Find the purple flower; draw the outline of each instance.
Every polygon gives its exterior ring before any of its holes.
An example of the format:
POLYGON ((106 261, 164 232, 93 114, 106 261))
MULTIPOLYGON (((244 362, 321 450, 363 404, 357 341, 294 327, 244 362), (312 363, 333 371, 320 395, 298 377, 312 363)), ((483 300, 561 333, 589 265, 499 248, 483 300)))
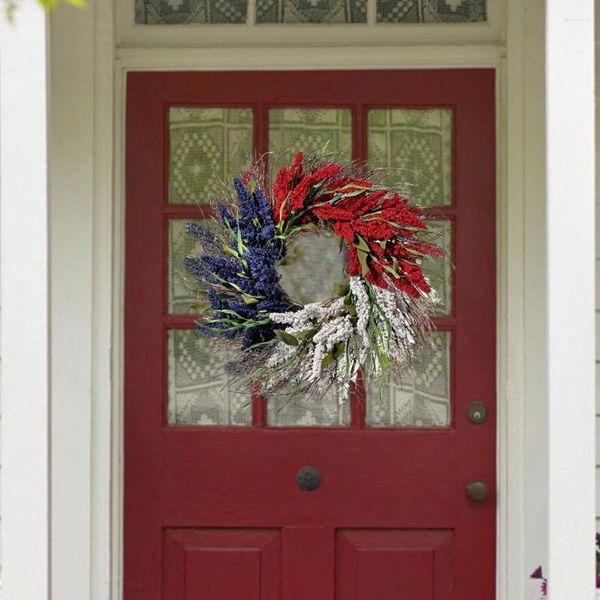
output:
POLYGON ((224 203, 218 207, 221 224, 221 235, 216 235, 195 223, 188 226, 188 232, 202 242, 205 253, 200 258, 187 257, 184 264, 206 290, 214 315, 198 324, 198 332, 203 335, 223 335, 227 340, 242 336, 242 350, 254 344, 270 340, 274 337, 273 325, 265 319, 268 312, 288 311, 292 304, 279 284, 280 276, 277 270, 277 263, 286 255, 286 246, 283 240, 275 238, 276 231, 270 202, 261 189, 250 192, 239 179, 234 179, 233 183, 237 194, 238 210, 236 219, 224 203))
POLYGON ((214 288, 215 287, 207 287, 207 296, 213 310, 220 310, 226 308, 226 304, 223 302, 214 288))
POLYGON ((196 223, 187 223, 187 233, 197 238, 201 242, 206 244, 213 245, 217 242, 216 236, 210 231, 204 227, 196 223))
POLYGON ((544 578, 541 565, 531 573, 530 578, 533 579, 537 579, 541 580, 540 587, 543 598, 547 596, 548 587, 548 583, 546 578, 544 578))
POLYGON ((533 579, 543 579, 542 567, 540 566, 537 568, 531 573, 530 578, 533 579))

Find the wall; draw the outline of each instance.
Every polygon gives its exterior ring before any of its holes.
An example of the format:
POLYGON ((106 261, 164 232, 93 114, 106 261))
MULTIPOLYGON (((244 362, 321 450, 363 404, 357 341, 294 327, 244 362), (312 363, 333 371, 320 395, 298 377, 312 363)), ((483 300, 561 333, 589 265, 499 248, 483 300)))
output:
POLYGON ((595 35, 596 39, 596 177, 597 181, 596 196, 596 247, 595 251, 596 265, 596 387, 596 516, 597 530, 600 531, 600 185, 597 185, 600 181, 600 7, 596 3, 597 8, 595 17, 596 21, 595 35))
POLYGON ((597 8, 595 17, 596 23, 595 31, 596 43, 596 177, 597 181, 596 194, 596 227, 595 268, 596 300, 596 528, 600 532, 600 184, 600 139, 600 8, 597 3, 597 8))

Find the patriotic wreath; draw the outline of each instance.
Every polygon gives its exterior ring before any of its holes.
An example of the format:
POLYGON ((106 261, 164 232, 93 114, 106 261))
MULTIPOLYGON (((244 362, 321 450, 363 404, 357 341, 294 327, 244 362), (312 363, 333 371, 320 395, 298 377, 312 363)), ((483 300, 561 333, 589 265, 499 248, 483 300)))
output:
POLYGON ((185 262, 206 299, 197 326, 198 334, 215 338, 236 351, 227 368, 233 380, 241 383, 242 388, 265 396, 309 394, 319 398, 333 385, 344 394, 363 372, 382 381, 398 380, 419 354, 432 329, 429 315, 436 298, 421 265, 424 256, 440 257, 443 250, 433 243, 423 213, 400 194, 377 182, 382 176, 356 164, 342 165, 322 157, 306 157, 297 153, 290 167, 282 166, 273 178, 262 159, 234 183, 235 194, 217 204, 217 213, 208 226, 188 224, 188 232, 196 238, 200 251, 198 257, 186 257, 185 262), (298 304, 282 289, 278 267, 283 263, 291 245, 302 235, 329 232, 339 238, 341 252, 346 252, 346 279, 335 297, 304 305, 298 304))

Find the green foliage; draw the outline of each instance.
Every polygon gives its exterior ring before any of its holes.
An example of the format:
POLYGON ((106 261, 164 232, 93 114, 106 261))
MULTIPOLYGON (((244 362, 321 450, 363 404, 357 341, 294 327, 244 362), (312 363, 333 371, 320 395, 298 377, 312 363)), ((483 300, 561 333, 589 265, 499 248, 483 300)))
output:
POLYGON ((299 340, 295 337, 284 330, 276 329, 275 328, 274 332, 282 341, 288 345, 293 346, 299 346, 299 340))
MULTIPOLYGON (((84 8, 86 4, 86 0, 37 0, 41 7, 42 7, 46 10, 50 10, 55 8, 60 4, 64 4, 80 8, 84 8)), ((12 23, 15 19, 19 5, 19 0, 0 0, 0 6, 4 5, 5 9, 5 16, 7 20, 12 23)))
POLYGON ((85 7, 85 0, 38 0, 41 6, 48 10, 57 7, 61 3, 62 3, 78 7, 85 7))

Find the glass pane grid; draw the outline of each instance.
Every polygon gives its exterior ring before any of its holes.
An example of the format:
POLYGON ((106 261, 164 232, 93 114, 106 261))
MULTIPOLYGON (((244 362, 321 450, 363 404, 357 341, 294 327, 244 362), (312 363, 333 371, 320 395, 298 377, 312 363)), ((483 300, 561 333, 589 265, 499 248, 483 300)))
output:
POLYGON ((228 353, 217 351, 211 341, 198 336, 195 330, 181 329, 173 329, 168 332, 168 424, 173 425, 196 425, 213 426, 217 425, 242 426, 252 425, 252 412, 249 399, 245 394, 235 392, 228 385, 230 378, 225 369, 225 364, 231 357, 228 353))
POLYGON ((326 147, 328 152, 337 153, 337 159, 343 161, 352 160, 352 118, 350 109, 320 108, 291 108, 274 108, 269 110, 269 150, 277 154, 286 154, 301 151, 306 154, 319 153, 326 147))
POLYGON ((350 23, 363 24, 375 22, 379 24, 437 24, 485 23, 488 19, 488 0, 372 0, 375 5, 372 17, 368 17, 368 0, 135 0, 134 22, 138 25, 197 25, 254 23, 259 24, 345 24, 350 23))
POLYGON ((322 398, 316 398, 301 396, 292 399, 288 398, 270 398, 267 402, 268 425, 278 427, 341 427, 348 426, 350 422, 350 402, 348 398, 342 397, 333 389, 327 392, 322 398))
POLYGON ((432 348, 428 350, 410 372, 407 372, 401 384, 386 384, 381 387, 376 383, 368 382, 366 387, 367 403, 366 425, 373 427, 449 427, 451 423, 451 404, 450 399, 451 383, 450 379, 451 367, 451 332, 438 331, 434 334, 435 340, 432 348))
POLYGON ((169 113, 169 135, 170 139, 169 162, 169 202, 173 204, 204 204, 230 186, 231 179, 245 170, 248 166, 253 153, 253 110, 249 108, 199 108, 171 107, 169 113))
POLYGON ((387 170, 386 182, 390 185, 398 188, 416 203, 424 207, 452 205, 452 109, 430 109, 386 108, 368 110, 368 161, 373 168, 382 168, 387 170))
POLYGON ((425 24, 440 23, 479 23, 487 21, 487 0, 377 0, 377 23, 384 23, 425 24))
MULTIPOLYGON (((252 425, 252 411, 247 398, 227 388, 228 377, 223 367, 228 357, 215 353, 212 342, 198 337, 194 330, 170 330, 168 338, 169 372, 168 423, 183 425, 252 425)), ((435 347, 398 386, 367 387, 366 425, 372 427, 446 427, 450 425, 449 375, 450 369, 450 333, 438 332, 435 347)), ((452 123, 450 110, 385 109, 369 111, 369 160, 377 146, 373 141, 378 134, 386 136, 383 156, 390 164, 398 161, 396 130, 416 136, 433 133, 437 140, 435 147, 442 148, 434 167, 425 160, 432 162, 431 139, 417 143, 407 152, 406 134, 403 158, 409 157, 417 167, 413 171, 437 169, 436 197, 446 198, 440 202, 432 202, 427 206, 451 204, 451 143, 452 123), (379 127, 381 114, 385 116, 384 127, 379 127), (443 111, 450 117, 444 120, 443 111)), ((346 109, 278 108, 269 110, 269 134, 270 150, 278 152, 299 150, 319 152, 328 141, 329 150, 341 152, 340 161, 351 157, 351 111, 346 109)), ((291 264, 281 266, 282 284, 294 299, 304 304, 332 296, 332 272, 339 270, 341 279, 344 257, 336 244, 326 235, 306 235, 290 251, 291 264)), ((274 398, 267 402, 267 425, 277 427, 345 427, 350 425, 350 400, 340 398, 332 389, 323 399, 305 398, 274 398)), ((186 224, 192 220, 179 218, 169 220, 169 258, 168 309, 170 314, 193 314, 198 300, 193 282, 185 270, 183 258, 197 253, 193 238, 185 233, 186 224)), ((429 223, 439 236, 433 240, 447 251, 443 262, 424 266, 440 298, 437 316, 451 315, 452 260, 451 255, 451 221, 432 218, 429 223)), ((190 188, 198 189, 198 180, 208 189, 215 184, 202 174, 202 167, 191 160, 187 166, 190 172, 190 188)), ((170 179, 183 176, 174 165, 171 157, 170 179)), ((250 114, 248 144, 252 148, 252 110, 250 114)), ((232 162, 224 159, 222 172, 234 169, 227 164, 232 162)), ((179 196, 178 203, 191 203, 188 196, 179 196)), ((221 128, 221 139, 227 136, 226 127, 221 128)), ((177 119, 172 116, 172 134, 177 119)), ((214 109, 174 109, 188 111, 214 109)))
POLYGON ((304 304, 326 300, 334 295, 334 285, 344 282, 345 253, 340 252, 338 241, 335 236, 325 234, 305 234, 289 247, 285 264, 277 268, 281 276, 280 284, 294 302, 304 304))
POLYGON ((243 24, 247 21, 248 0, 135 0, 135 23, 143 25, 181 25, 204 24, 243 24))
POLYGON ((444 252, 443 258, 423 257, 422 266, 429 279, 431 286, 436 292, 439 300, 434 315, 439 317, 452 315, 452 278, 453 270, 452 247, 452 225, 450 221, 446 220, 431 219, 427 222, 434 237, 431 241, 435 244, 441 247, 444 252))
POLYGON ((332 24, 349 23, 367 23, 367 0, 256 0, 256 24, 271 23, 298 23, 303 24, 328 23, 332 24))
POLYGON ((194 237, 187 233, 187 224, 192 223, 201 224, 205 226, 211 222, 210 220, 173 219, 169 221, 169 252, 168 303, 168 313, 173 314, 191 314, 198 313, 198 305, 201 300, 194 277, 187 270, 184 263, 186 256, 198 257, 199 253, 199 248, 194 237))

